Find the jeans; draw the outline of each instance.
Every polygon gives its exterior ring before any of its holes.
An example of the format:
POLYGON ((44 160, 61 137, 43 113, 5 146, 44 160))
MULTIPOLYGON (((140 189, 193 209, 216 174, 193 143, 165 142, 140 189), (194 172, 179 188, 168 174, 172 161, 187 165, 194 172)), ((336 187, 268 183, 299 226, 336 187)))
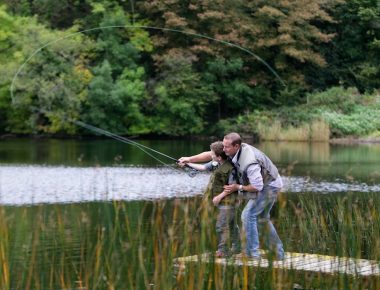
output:
POLYGON ((269 186, 265 186, 262 191, 260 191, 256 199, 250 199, 244 209, 241 215, 246 245, 246 254, 250 257, 260 257, 259 232, 264 239, 265 243, 269 250, 274 252, 279 259, 283 259, 284 253, 283 245, 270 219, 270 210, 272 209, 273 205, 277 198, 277 193, 281 189, 269 186))
POLYGON ((232 253, 240 251, 240 231, 237 222, 237 216, 236 218, 237 208, 233 205, 219 205, 218 208, 218 212, 216 226, 216 230, 218 238, 218 251, 219 251, 225 254, 229 254, 230 249, 232 253))

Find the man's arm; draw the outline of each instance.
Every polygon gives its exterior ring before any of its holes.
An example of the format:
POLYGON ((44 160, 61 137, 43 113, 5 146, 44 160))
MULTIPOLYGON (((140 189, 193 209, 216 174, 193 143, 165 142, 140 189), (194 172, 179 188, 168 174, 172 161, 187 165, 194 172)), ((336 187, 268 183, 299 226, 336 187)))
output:
POLYGON ((212 158, 211 151, 206 151, 199 154, 188 157, 182 157, 178 160, 180 163, 184 163, 207 162, 212 160, 212 158))
POLYGON ((263 186, 263 181, 261 173, 261 167, 257 164, 251 164, 247 169, 247 176, 249 181, 249 185, 245 185, 235 184, 227 185, 224 187, 225 191, 231 193, 239 190, 249 192, 257 192, 262 190, 263 186))

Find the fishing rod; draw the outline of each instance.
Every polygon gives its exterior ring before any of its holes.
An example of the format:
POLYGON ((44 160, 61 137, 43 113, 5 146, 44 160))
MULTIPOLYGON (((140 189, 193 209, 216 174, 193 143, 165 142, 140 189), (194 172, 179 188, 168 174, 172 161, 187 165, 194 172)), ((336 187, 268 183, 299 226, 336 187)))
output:
MULTIPOLYGON (((121 136, 100 128, 94 126, 83 122, 84 121, 65 119, 81 127, 89 130, 106 136, 127 144, 135 146, 154 159, 164 165, 176 170, 178 169, 166 163, 159 159, 151 153, 148 151, 150 151, 174 161, 178 164, 179 160, 173 157, 163 153, 159 151, 144 145, 125 137, 121 136)), ((185 168, 189 169, 186 173, 191 177, 193 177, 199 172, 188 164, 184 164, 185 168)))
MULTIPOLYGON (((215 42, 238 49, 252 56, 266 67, 284 87, 286 84, 273 68, 263 59, 252 51, 234 43, 217 39, 213 37, 192 32, 175 29, 151 26, 143 25, 136 25, 134 19, 134 11, 133 0, 132 3, 132 19, 133 25, 113 25, 86 29, 72 33, 48 42, 38 48, 28 57, 18 69, 13 78, 10 87, 11 100, 14 105, 16 102, 14 95, 14 87, 17 79, 26 65, 35 55, 50 45, 77 35, 104 29, 116 29, 114 28, 123 29, 142 29, 184 34, 190 37, 207 39, 207 40, 215 42)), ((166 166, 169 166, 149 152, 150 151, 165 157, 179 164, 179 160, 163 153, 126 138, 96 127, 77 120, 68 120, 79 126, 87 129, 107 136, 119 141, 135 146, 153 158, 166 166)), ((198 171, 187 164, 185 164, 185 168, 190 168, 189 176, 193 177, 198 171)), ((171 168, 175 169, 174 167, 170 166, 171 168)))
MULTIPOLYGON (((130 139, 100 128, 86 123, 85 122, 67 117, 67 115, 61 115, 60 119, 65 122, 65 121, 70 122, 78 126, 102 135, 104 135, 113 139, 130 145, 135 146, 148 155, 157 161, 165 166, 169 167, 174 170, 180 170, 175 167, 164 162, 151 153, 152 152, 167 158, 179 164, 180 162, 179 160, 173 157, 163 153, 159 151, 144 145, 130 139)), ((192 167, 188 164, 184 164, 185 170, 190 177, 194 177, 199 171, 192 167)), ((39 113, 48 114, 49 111, 33 106, 31 107, 32 111, 39 113)))

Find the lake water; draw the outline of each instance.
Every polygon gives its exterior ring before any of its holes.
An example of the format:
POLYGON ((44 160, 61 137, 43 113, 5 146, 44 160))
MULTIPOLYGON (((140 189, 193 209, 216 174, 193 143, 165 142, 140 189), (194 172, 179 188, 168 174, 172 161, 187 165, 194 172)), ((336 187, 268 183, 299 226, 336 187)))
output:
MULTIPOLYGON (((177 168, 170 159, 154 154, 161 162, 134 146, 110 140, 24 140, 0 140, 0 259, 3 289, 137 289, 174 287, 178 281, 173 278, 170 261, 176 256, 212 250, 216 241, 212 231, 207 240, 196 221, 202 199, 202 193, 207 184, 209 175, 202 172, 191 178, 187 171, 177 168)), ((310 198, 320 202, 327 200, 339 207, 339 201, 353 200, 346 211, 352 211, 352 204, 361 204, 360 210, 365 211, 369 203, 376 201, 380 193, 380 144, 332 145, 325 143, 263 143, 255 145, 269 156, 280 169, 285 185, 282 199, 286 199, 274 208, 273 217, 287 250, 304 251, 331 254, 338 249, 332 244, 341 238, 331 231, 331 242, 305 241, 300 235, 303 227, 277 221, 284 215, 296 220, 299 204, 310 198)), ((138 140, 138 142, 175 158, 194 154, 208 149, 209 141, 160 140, 138 140)), ((372 239, 367 237, 374 229, 368 225, 368 233, 363 229, 363 243, 356 254, 374 259, 379 253, 370 249, 373 245, 372 239)))
MULTIPOLYGON (((188 172, 179 168, 168 158, 155 154, 163 163, 161 163, 136 147, 111 140, 72 141, 64 140, 12 140, 0 142, 0 204, 9 205, 23 205, 45 203, 63 203, 93 201, 128 200, 144 200, 201 195, 209 178, 208 174, 197 174, 194 178, 189 177, 188 172)), ((266 153, 280 169, 284 178, 284 192, 302 192, 306 191, 328 193, 353 191, 366 192, 380 192, 380 145, 364 145, 334 146, 327 143, 264 143, 255 145, 266 153)), ((144 145, 176 158, 207 150, 209 142, 166 141, 139 141, 144 145)))

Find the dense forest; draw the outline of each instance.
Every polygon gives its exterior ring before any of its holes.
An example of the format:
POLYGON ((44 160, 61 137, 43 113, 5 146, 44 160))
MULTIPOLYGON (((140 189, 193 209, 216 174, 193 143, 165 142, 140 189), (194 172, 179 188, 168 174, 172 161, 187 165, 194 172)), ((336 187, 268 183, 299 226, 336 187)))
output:
POLYGON ((149 1, 105 0, 0 0, 0 134, 44 134, 62 136, 90 134, 71 122, 77 120, 123 135, 183 137, 201 135, 220 135, 227 129, 255 135, 265 139, 322 139, 345 136, 380 136, 380 6, 378 0, 275 0, 234 0, 153 0, 149 1))

